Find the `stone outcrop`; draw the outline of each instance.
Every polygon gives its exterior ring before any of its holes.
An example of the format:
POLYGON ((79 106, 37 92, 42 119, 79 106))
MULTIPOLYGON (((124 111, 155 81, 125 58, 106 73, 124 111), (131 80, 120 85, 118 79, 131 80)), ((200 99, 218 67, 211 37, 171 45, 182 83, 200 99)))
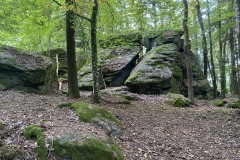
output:
POLYGON ((131 73, 130 77, 126 80, 125 84, 129 87, 130 91, 137 93, 148 94, 160 94, 168 92, 179 92, 179 86, 181 85, 181 81, 176 81, 181 79, 182 75, 182 71, 179 65, 178 61, 181 55, 178 51, 178 46, 172 42, 168 44, 164 44, 152 50, 145 55, 142 60, 131 73))
MULTIPOLYGON (((149 31, 143 34, 136 32, 115 36, 110 35, 105 41, 101 41, 102 48, 108 48, 99 53, 105 56, 101 61, 101 72, 100 70, 102 89, 104 84, 108 87, 112 87, 126 85, 131 92, 145 94, 164 94, 169 92, 178 93, 185 95, 187 95, 187 78, 185 60, 186 59, 183 50, 183 39, 181 39, 183 32, 176 30, 166 30, 162 31, 149 31), (146 47, 146 53, 141 52, 141 46, 146 47)), ((200 68, 196 63, 196 59, 193 53, 191 53, 191 60, 193 68, 193 84, 195 96, 202 98, 206 98, 208 95, 211 88, 206 76, 204 76, 200 68)), ((92 81, 91 83, 92 78, 86 71, 86 66, 80 71, 79 78, 79 82, 80 88, 85 88, 80 86, 87 83, 88 83, 88 88, 92 91, 92 81)), ((87 72, 91 74, 90 65, 87 72)))
MULTIPOLYGON (((109 87, 110 86, 123 86, 126 80, 130 74, 132 70, 136 65, 139 55, 141 49, 139 47, 125 46, 126 47, 121 47, 109 49, 105 49, 100 51, 100 55, 101 54, 105 56, 99 60, 99 75, 100 88, 104 88, 105 86, 109 87)), ((87 65, 85 65, 78 73, 78 84, 80 89, 88 90, 92 90, 93 80, 92 82, 92 77, 91 64, 87 65)))
POLYGON ((6 46, 0 46, 0 90, 5 90, 13 88, 25 92, 31 92, 39 94, 45 94, 49 92, 53 81, 55 77, 55 73, 56 67, 55 63, 49 58, 44 56, 38 55, 31 55, 12 47, 6 46))

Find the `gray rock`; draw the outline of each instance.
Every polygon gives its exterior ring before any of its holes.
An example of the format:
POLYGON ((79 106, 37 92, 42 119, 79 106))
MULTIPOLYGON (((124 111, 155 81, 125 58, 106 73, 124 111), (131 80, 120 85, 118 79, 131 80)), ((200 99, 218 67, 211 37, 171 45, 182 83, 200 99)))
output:
MULTIPOLYGON (((159 94, 167 92, 172 90, 172 89, 176 87, 172 85, 181 85, 176 83, 175 79, 181 79, 182 73, 181 69, 176 63, 180 56, 180 54, 178 51, 178 47, 177 45, 173 43, 168 43, 170 44, 165 44, 158 47, 152 50, 148 53, 147 53, 143 59, 132 72, 131 74, 126 81, 125 84, 129 87, 130 91, 137 93, 150 94, 159 94), (165 55, 170 55, 168 56, 165 55)), ((176 81, 179 82, 181 81, 176 81)))
POLYGON ((45 94, 49 92, 53 81, 55 76, 55 70, 56 66, 54 62, 49 58, 44 56, 38 55, 31 55, 12 47, 6 46, 0 46, 0 89, 5 90, 13 88, 22 91, 31 92, 39 94, 45 94))

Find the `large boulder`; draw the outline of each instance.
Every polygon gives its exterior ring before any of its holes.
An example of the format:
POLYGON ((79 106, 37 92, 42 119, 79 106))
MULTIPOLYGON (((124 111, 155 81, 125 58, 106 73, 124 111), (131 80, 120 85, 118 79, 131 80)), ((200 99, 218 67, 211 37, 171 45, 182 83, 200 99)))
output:
POLYGON ((51 88, 51 85, 55 77, 55 73, 56 67, 55 63, 49 58, 44 56, 38 55, 31 55, 19 50, 19 49, 7 46, 0 46, 0 90, 7 90, 13 88, 22 91, 27 92, 31 92, 39 94, 45 94, 49 92, 51 88))
MULTIPOLYGON (((99 61, 99 80, 100 88, 104 88, 106 86, 122 86, 130 74, 132 70, 136 65, 136 61, 137 61, 139 57, 140 49, 139 47, 127 46, 124 47, 115 48, 109 49, 105 49, 100 51, 100 55, 104 55, 104 57, 101 57, 99 61)), ((80 89, 87 90, 92 90, 93 83, 92 74, 92 68, 90 63, 89 65, 85 65, 78 73, 78 84, 80 89)))
POLYGON ((179 81, 182 76, 182 71, 177 62, 180 56, 177 45, 173 43, 165 44, 155 48, 146 54, 140 63, 136 67, 128 78, 125 83, 129 88, 131 92, 146 94, 160 94, 168 92, 174 92, 179 93, 180 91, 181 81, 179 81))

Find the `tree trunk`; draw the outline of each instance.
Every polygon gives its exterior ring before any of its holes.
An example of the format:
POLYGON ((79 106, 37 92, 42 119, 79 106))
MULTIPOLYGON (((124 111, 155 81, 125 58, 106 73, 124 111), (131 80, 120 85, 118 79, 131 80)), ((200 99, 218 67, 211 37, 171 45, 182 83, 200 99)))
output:
POLYGON ((201 10, 200 8, 200 4, 198 0, 195 0, 195 5, 197 12, 198 20, 200 25, 202 38, 203 55, 203 59, 204 71, 204 75, 208 76, 207 75, 208 59, 207 41, 206 39, 204 27, 202 16, 201 10))
POLYGON ((234 41, 234 30, 232 27, 230 30, 229 41, 231 56, 231 68, 230 81, 231 79, 230 86, 231 92, 236 95, 239 94, 237 78, 236 62, 235 54, 234 41))
MULTIPOLYGON (((236 15, 236 20, 237 34, 237 38, 238 44, 236 49, 237 51, 237 55, 239 55, 240 53, 240 0, 234 0, 234 7, 236 15)), ((238 82, 239 82, 240 82, 239 77, 239 72, 237 69, 238 77, 238 82)), ((239 91, 240 91, 239 85, 240 87, 239 83, 238 83, 238 87, 239 91)), ((240 100, 240 94, 238 94, 239 98, 239 102, 240 100)))
MULTIPOLYGON (((68 74, 68 96, 71 97, 76 98, 80 97, 79 88, 78 90, 77 72, 76 60, 75 47, 75 39, 74 34, 75 30, 74 25, 74 14, 72 10, 67 10, 66 17, 66 38, 67 52, 67 56, 68 74)), ((67 5, 69 5, 73 4, 73 1, 71 0, 66 0, 67 5)))
POLYGON ((194 102, 194 95, 192 81, 193 77, 192 79, 192 67, 189 50, 189 37, 188 24, 187 26, 188 20, 188 4, 187 0, 183 0, 184 8, 184 17, 183 21, 184 35, 184 51, 186 59, 187 74, 188 78, 188 97, 192 102, 193 104, 194 102))
POLYGON ((221 94, 221 98, 225 98, 226 87, 225 86, 225 65, 224 60, 225 62, 224 58, 222 39, 222 33, 221 14, 220 4, 219 0, 218 1, 219 17, 218 28, 218 32, 219 48, 219 64, 220 74, 220 78, 221 94))
POLYGON ((96 0, 94 0, 94 4, 92 12, 91 30, 91 42, 92 62, 92 66, 93 84, 93 102, 95 103, 99 103, 99 89, 98 66, 97 49, 97 35, 96 37, 97 31, 97 24, 98 6, 98 1, 96 0))
POLYGON ((207 0, 207 12, 208 22, 208 26, 209 42, 210 46, 209 47, 210 56, 211 70, 212 75, 213 91, 213 97, 216 98, 217 96, 217 89, 216 76, 215 67, 213 58, 213 54, 212 50, 213 52, 212 45, 213 47, 212 40, 212 34, 211 30, 212 26, 211 28, 210 17, 210 12, 209 1, 207 0))

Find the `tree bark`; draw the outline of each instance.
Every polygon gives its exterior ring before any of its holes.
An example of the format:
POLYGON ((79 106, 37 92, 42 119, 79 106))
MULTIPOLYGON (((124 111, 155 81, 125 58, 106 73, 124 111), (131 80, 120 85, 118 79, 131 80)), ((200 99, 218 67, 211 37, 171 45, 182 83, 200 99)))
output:
MULTIPOLYGON (((74 24, 74 12, 71 10, 67 10, 66 17, 66 37, 67 53, 67 57, 68 75, 68 95, 69 97, 78 98, 80 97, 80 95, 78 87, 77 72, 76 60, 75 47, 75 39, 74 35, 75 31, 74 24)), ((71 0, 66 0, 66 4, 69 5, 73 4, 73 1, 71 0)))
POLYGON ((184 8, 184 17, 183 21, 184 35, 184 51, 186 59, 187 74, 188 78, 188 97, 192 102, 193 104, 194 102, 194 96, 192 80, 193 79, 192 76, 192 66, 190 57, 189 44, 189 38, 188 23, 187 25, 188 21, 188 2, 187 0, 183 0, 184 8))
MULTIPOLYGON (((234 7, 236 15, 236 19, 237 35, 237 43, 238 41, 237 45, 238 44, 236 49, 237 51, 237 55, 239 55, 240 53, 240 0, 234 0, 234 7)), ((240 86, 239 81, 240 83, 239 76, 239 72, 237 69, 238 79, 238 89, 240 92, 240 86)), ((239 98, 239 102, 240 100, 240 94, 238 94, 239 98)))
POLYGON ((204 75, 208 76, 207 75, 208 59, 207 41, 206 39, 204 26, 202 17, 202 13, 200 8, 200 4, 198 0, 195 0, 195 5, 197 12, 198 20, 200 25, 202 38, 203 55, 203 59, 204 71, 204 75))
POLYGON ((216 75, 214 62, 213 57, 213 52, 212 45, 213 47, 212 38, 211 26, 210 19, 210 10, 209 1, 207 0, 207 9, 208 25, 208 31, 209 39, 209 43, 210 47, 209 45, 210 58, 211 70, 212 76, 213 92, 213 97, 216 98, 217 96, 217 90, 216 75))
POLYGON ((239 94, 237 77, 236 62, 235 54, 234 39, 234 30, 232 27, 230 30, 229 41, 231 56, 231 68, 230 81, 231 79, 230 86, 231 92, 236 95, 239 94))
POLYGON ((220 74, 220 78, 221 94, 221 98, 225 98, 226 89, 225 84, 225 65, 224 61, 225 61, 224 57, 222 40, 222 28, 221 15, 220 4, 219 0, 218 0, 219 16, 218 28, 218 32, 219 48, 219 62, 220 74))
POLYGON ((97 24, 98 6, 98 1, 96 0, 94 0, 94 4, 92 12, 91 30, 91 42, 92 62, 92 66, 93 84, 93 102, 95 103, 99 103, 99 86, 98 65, 97 48, 97 35, 96 37, 97 31, 97 24))

